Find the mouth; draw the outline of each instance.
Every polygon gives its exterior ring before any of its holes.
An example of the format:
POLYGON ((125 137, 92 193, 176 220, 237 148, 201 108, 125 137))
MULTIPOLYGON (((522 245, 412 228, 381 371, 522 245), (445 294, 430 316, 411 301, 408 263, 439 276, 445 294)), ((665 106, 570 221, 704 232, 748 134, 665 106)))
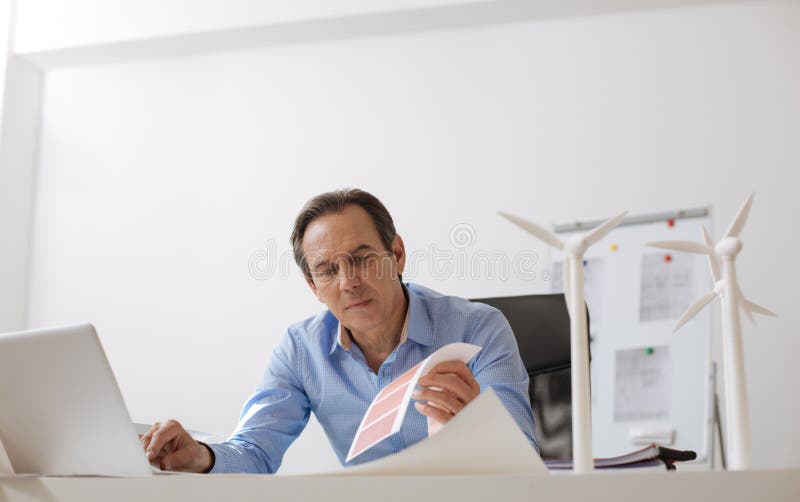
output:
POLYGON ((356 310, 364 307, 368 305, 373 300, 367 299, 363 300, 361 300, 353 303, 344 308, 346 309, 344 310, 356 310))

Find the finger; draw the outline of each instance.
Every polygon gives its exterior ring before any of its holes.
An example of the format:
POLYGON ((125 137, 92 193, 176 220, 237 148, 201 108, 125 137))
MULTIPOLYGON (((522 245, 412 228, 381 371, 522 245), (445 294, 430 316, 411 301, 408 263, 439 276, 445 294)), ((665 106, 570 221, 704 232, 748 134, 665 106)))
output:
POLYGON ((162 452, 166 444, 177 438, 183 428, 175 420, 169 420, 156 431, 153 433, 152 438, 148 447, 146 450, 148 459, 152 460, 157 457, 170 452, 168 451, 162 452))
POLYGON ((450 373, 458 375, 463 381, 469 385, 472 390, 476 393, 480 393, 480 386, 474 377, 474 376, 466 364, 460 361, 446 361, 435 366, 428 374, 450 373))
POLYGON ((471 375, 470 371, 466 364, 461 361, 454 360, 452 361, 448 361, 442 362, 431 368, 430 373, 454 373, 467 375, 467 374, 471 375))
POLYGON ((466 364, 460 361, 447 361, 437 365, 428 373, 439 374, 454 374, 458 376, 476 393, 480 393, 480 386, 475 379, 474 376, 466 364))
POLYGON ((155 422, 146 433, 140 435, 140 440, 144 449, 147 450, 147 449, 152 438, 152 434, 156 432, 161 426, 160 422, 155 422))
POLYGON ((438 387, 448 390, 461 397, 470 397, 473 393, 472 388, 458 375, 450 373, 439 373, 435 374, 429 374, 423 377, 418 380, 418 385, 425 387, 438 387))
POLYGON ((448 422, 454 415, 434 406, 417 401, 415 403, 415 407, 418 411, 424 415, 433 419, 443 424, 448 422))
POLYGON ((447 391, 440 391, 432 389, 417 389, 412 394, 412 398, 421 401, 426 401, 430 404, 434 405, 454 415, 461 411, 465 407, 465 403, 449 392, 447 391))
POLYGON ((152 434, 156 432, 161 426, 161 422, 157 421, 155 421, 144 435, 147 436, 152 436, 152 434))
POLYGON ((155 458, 162 457, 172 450, 167 446, 178 436, 178 432, 175 427, 168 423, 166 423, 153 433, 146 450, 147 454, 147 458, 151 460, 155 458))
POLYGON ((466 403, 470 402, 475 396, 475 394, 468 384, 463 381, 460 377, 449 373, 447 374, 430 374, 425 377, 418 380, 418 385, 426 387, 436 387, 448 391, 466 403))

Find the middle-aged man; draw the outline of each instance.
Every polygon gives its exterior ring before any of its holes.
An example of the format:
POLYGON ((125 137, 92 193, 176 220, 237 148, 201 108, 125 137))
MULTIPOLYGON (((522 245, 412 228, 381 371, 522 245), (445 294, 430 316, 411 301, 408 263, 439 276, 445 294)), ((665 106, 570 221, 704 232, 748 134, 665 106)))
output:
POLYGON ((370 403, 381 389, 438 349, 453 342, 468 342, 484 348, 468 365, 460 362, 443 362, 422 378, 413 396, 417 413, 410 409, 400 432, 378 443, 351 463, 365 462, 389 455, 421 440, 428 436, 428 421, 434 428, 446 423, 485 389, 491 386, 534 447, 534 423, 528 395, 528 380, 511 328, 501 312, 488 306, 441 294, 413 283, 403 284, 401 279, 406 257, 404 245, 385 206, 372 195, 356 188, 320 194, 309 201, 298 215, 291 238, 295 259, 312 291, 328 309, 318 315, 290 326, 271 358, 260 386, 244 405, 237 429, 225 443, 208 445, 196 441, 174 420, 154 424, 141 439, 151 464, 170 471, 275 473, 287 448, 301 434, 312 410, 326 433, 338 457, 343 463, 359 424, 370 403))

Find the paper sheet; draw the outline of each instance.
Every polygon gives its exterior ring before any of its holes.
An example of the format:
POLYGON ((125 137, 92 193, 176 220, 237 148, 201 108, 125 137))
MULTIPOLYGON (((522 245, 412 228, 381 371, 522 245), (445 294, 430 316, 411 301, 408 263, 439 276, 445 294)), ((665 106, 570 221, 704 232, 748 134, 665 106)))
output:
POLYGON ((481 347, 465 343, 453 343, 441 348, 389 384, 378 394, 370 405, 359 426, 346 458, 347 463, 379 442, 395 433, 399 432, 413 392, 416 387, 418 379, 427 374, 429 370, 441 362, 458 360, 466 363, 470 360, 480 351, 481 347))
POLYGON ((679 253, 672 254, 659 253, 643 255, 641 266, 640 322, 664 320, 677 320, 692 302, 694 295, 694 263, 695 257, 689 254, 679 253))
MULTIPOLYGON (((603 294, 602 288, 603 284, 604 261, 600 258, 586 258, 583 265, 584 283, 584 295, 590 316, 590 330, 592 333, 602 324, 603 304, 602 306, 603 294)), ((553 262, 553 268, 551 286, 551 293, 563 293, 563 261, 553 262)))
POLYGON ((393 455, 324 475, 342 476, 355 475, 440 475, 497 474, 514 475, 547 474, 547 469, 541 459, 492 389, 488 389, 483 392, 457 415, 437 434, 393 455))
POLYGON ((672 368, 670 358, 669 346, 657 346, 650 348, 640 348, 620 350, 616 353, 614 419, 617 422, 665 419, 669 419, 672 368))
POLYGON ((7 454, 3 445, 2 441, 0 439, 0 476, 13 476, 15 473, 12 465, 7 454))

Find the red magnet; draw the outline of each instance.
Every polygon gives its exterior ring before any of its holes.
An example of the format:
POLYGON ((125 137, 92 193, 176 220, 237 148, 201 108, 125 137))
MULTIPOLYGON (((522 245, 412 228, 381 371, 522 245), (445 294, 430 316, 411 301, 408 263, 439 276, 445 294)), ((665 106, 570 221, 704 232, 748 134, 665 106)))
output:
POLYGON ((675 220, 673 219, 668 219, 667 221, 667 225, 670 227, 674 227, 675 225, 675 220))
POLYGON ((664 257, 665 262, 671 262, 672 260, 672 256, 668 254, 667 253, 664 257))

